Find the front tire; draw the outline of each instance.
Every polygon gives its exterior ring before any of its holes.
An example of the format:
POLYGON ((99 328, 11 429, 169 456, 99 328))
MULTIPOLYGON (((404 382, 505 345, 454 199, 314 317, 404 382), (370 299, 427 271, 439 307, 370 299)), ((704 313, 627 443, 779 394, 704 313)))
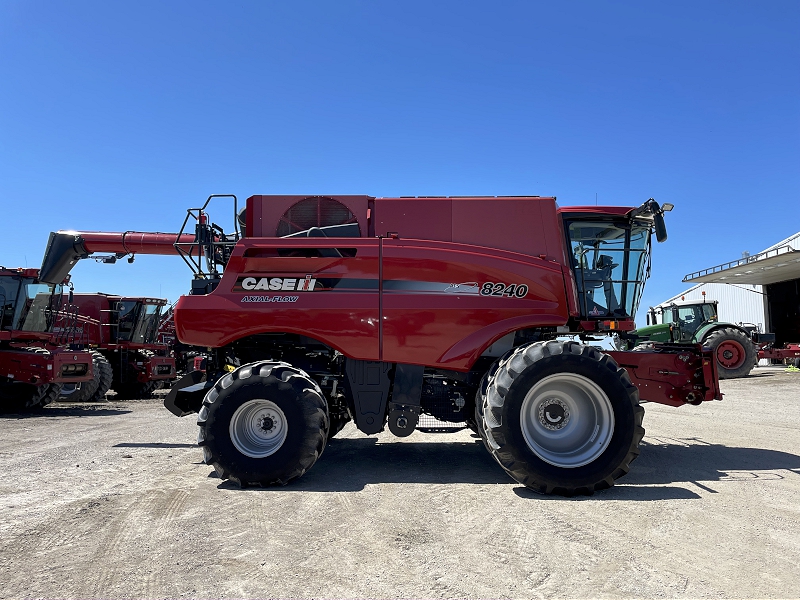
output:
POLYGON ((283 485, 303 475, 316 461, 324 450, 328 437, 330 425, 327 403, 318 385, 306 373, 284 362, 260 361, 242 366, 220 379, 206 395, 198 417, 198 444, 202 447, 206 464, 212 465, 221 479, 228 479, 243 487, 251 485, 283 485))
POLYGON ((481 435, 488 450, 510 476, 527 487, 541 493, 566 495, 587 494, 610 487, 630 469, 630 463, 639 455, 639 444, 644 434, 642 423, 644 410, 639 404, 638 389, 631 383, 626 371, 618 366, 611 357, 591 347, 574 342, 547 341, 523 346, 498 364, 494 373, 490 372, 478 392, 476 417, 481 435))

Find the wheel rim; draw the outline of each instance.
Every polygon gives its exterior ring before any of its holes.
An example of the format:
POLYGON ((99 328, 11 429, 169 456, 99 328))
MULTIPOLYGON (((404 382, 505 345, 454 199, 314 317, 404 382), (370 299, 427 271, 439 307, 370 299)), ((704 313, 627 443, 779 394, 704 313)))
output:
POLYGON ((60 392, 60 396, 65 397, 70 396, 80 389, 80 384, 68 383, 63 385, 60 392))
POLYGON ((597 384, 585 377, 576 374, 562 373, 543 378, 528 393, 523 401, 521 413, 521 429, 527 445, 539 458, 552 465, 564 468, 576 468, 590 463, 603 453, 610 443, 615 427, 613 409, 607 395, 597 384))
POLYGON ((229 429, 231 440, 238 451, 251 458, 262 458, 272 455, 280 449, 286 438, 288 430, 288 424, 285 414, 274 402, 263 399, 257 399, 246 402, 238 408, 231 419, 229 429))
POLYGON ((743 346, 738 342, 734 340, 724 340, 717 348, 717 360, 724 368, 731 369, 735 369, 742 365, 745 359, 745 351, 743 346))

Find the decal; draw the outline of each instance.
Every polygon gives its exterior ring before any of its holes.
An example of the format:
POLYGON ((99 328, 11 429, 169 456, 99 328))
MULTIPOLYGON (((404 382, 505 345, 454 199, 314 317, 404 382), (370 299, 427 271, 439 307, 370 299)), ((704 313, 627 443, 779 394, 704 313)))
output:
POLYGON ((248 291, 293 291, 308 292, 315 291, 316 287, 317 281, 312 275, 306 275, 305 278, 271 277, 270 276, 258 277, 239 277, 233 288, 233 292, 248 291))
POLYGON ((474 294, 479 294, 479 284, 475 282, 465 282, 467 283, 451 284, 445 288, 444 292, 451 293, 474 294))
POLYGON ((488 296, 524 298, 528 292, 528 286, 524 284, 507 284, 500 282, 486 282, 481 286, 480 293, 481 295, 488 296))
POLYGON ((264 295, 262 296, 244 296, 241 300, 242 303, 273 303, 271 302, 290 303, 297 302, 300 296, 268 296, 264 295))

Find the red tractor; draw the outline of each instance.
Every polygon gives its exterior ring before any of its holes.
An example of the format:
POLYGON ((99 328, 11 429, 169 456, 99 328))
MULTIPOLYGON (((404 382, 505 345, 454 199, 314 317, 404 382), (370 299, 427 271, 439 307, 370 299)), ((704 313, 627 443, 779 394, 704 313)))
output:
POLYGON ((104 398, 109 389, 113 389, 119 399, 136 399, 149 397, 153 391, 177 376, 174 358, 167 356, 167 345, 156 342, 161 310, 166 303, 164 299, 116 296, 102 293, 77 293, 72 295, 72 302, 78 307, 86 341, 93 349, 95 379, 81 385, 66 397, 71 401, 92 401, 104 398))
POLYGON ((59 395, 62 385, 78 383, 92 379, 91 356, 74 344, 78 336, 77 314, 72 306, 60 311, 62 302, 63 280, 55 284, 40 282, 38 269, 10 269, 0 266, 0 412, 40 408, 54 401, 59 395))
POLYGON ((644 434, 642 400, 677 406, 721 398, 714 358, 698 344, 662 343, 632 353, 598 348, 610 334, 629 335, 649 269, 652 230, 660 242, 666 239, 662 207, 652 199, 638 207, 557 207, 554 197, 500 197, 375 198, 367 196, 251 196, 241 214, 233 197, 233 231, 227 234, 206 212, 213 195, 202 208, 190 209, 179 234, 52 232, 41 268, 47 280, 61 280, 76 261, 102 251, 115 256, 178 253, 195 271, 190 294, 180 298, 173 311, 178 340, 212 350, 205 372, 190 372, 173 387, 164 404, 177 416, 198 412, 198 444, 219 475, 243 486, 284 484, 302 475, 317 461, 328 441, 351 419, 362 433, 375 434, 387 427, 399 437, 417 430, 442 431, 444 425, 472 427, 496 461, 514 479, 535 491, 567 495, 586 494, 608 487, 628 471, 644 434), (434 416, 433 426, 421 421, 434 416))

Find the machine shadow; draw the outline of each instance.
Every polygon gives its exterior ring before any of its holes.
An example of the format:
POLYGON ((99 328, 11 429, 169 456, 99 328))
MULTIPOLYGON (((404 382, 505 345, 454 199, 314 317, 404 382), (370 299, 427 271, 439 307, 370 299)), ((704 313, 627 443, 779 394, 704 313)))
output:
MULTIPOLYGON (((510 484, 514 482, 488 454, 480 441, 443 443, 405 442, 379 444, 375 438, 343 438, 330 441, 322 457, 306 475, 285 487, 269 488, 245 488, 253 491, 358 492, 369 484, 388 483, 434 484, 510 484)), ((642 501, 697 499, 702 497, 692 489, 687 489, 679 484, 694 484, 698 490, 716 491, 696 482, 748 480, 759 477, 758 472, 770 471, 769 475, 772 479, 784 477, 777 470, 800 472, 800 456, 778 451, 707 444, 692 439, 692 445, 662 445, 643 443, 640 457, 633 463, 631 472, 614 487, 591 496, 574 497, 568 500, 611 500, 642 501)), ((541 495, 520 486, 513 489, 518 497, 543 500, 567 500, 563 497, 541 495)), ((225 481, 219 484, 220 489, 240 489, 235 484, 225 481)))

